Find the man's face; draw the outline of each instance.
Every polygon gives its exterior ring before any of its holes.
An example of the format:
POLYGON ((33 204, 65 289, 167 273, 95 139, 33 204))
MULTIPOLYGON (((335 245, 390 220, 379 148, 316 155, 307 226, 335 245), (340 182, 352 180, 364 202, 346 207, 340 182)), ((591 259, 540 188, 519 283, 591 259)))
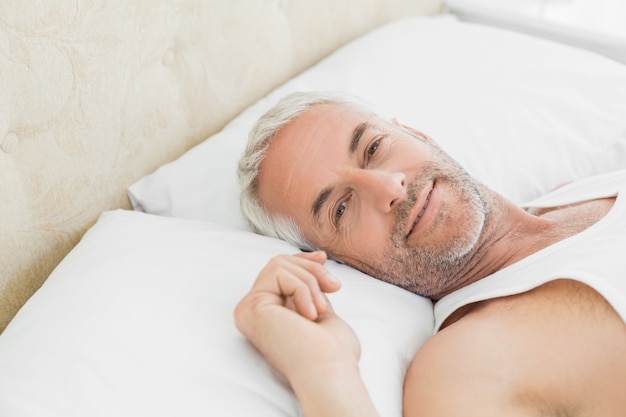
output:
POLYGON ((299 225, 305 238, 334 257, 375 277, 418 293, 436 298, 457 285, 448 278, 456 275, 478 240, 487 216, 480 193, 470 177, 426 136, 384 121, 375 116, 340 105, 325 104, 314 106, 284 127, 274 139, 261 166, 259 188, 261 201, 269 212, 291 218, 299 225))

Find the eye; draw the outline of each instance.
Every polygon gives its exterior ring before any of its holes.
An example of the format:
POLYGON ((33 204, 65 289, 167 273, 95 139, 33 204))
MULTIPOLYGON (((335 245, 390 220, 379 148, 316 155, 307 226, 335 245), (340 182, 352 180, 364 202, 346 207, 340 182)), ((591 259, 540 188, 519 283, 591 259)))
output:
POLYGON ((337 207, 335 211, 334 218, 335 222, 338 222, 344 213, 346 209, 347 205, 347 203, 346 201, 342 201, 337 207))
POLYGON ((366 153, 366 161, 370 159, 375 153, 380 145, 381 139, 379 138, 372 142, 370 146, 367 148, 366 153))

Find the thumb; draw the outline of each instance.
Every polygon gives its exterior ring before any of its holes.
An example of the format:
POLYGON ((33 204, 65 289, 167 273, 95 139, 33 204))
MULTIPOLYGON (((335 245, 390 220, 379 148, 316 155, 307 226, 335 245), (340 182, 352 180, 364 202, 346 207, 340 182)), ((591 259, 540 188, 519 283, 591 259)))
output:
POLYGON ((317 262, 321 264, 325 263, 327 259, 327 255, 325 251, 317 250, 319 251, 308 252, 304 252, 298 253, 293 256, 295 256, 311 260, 317 262))

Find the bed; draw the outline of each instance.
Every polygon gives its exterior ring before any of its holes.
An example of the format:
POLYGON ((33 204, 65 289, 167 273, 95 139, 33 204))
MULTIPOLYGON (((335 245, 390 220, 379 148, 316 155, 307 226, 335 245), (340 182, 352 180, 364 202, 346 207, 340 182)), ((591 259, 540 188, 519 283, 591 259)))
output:
MULTIPOLYGON (((0 416, 300 415, 300 409, 287 383, 277 374, 234 328, 232 314, 235 303, 246 293, 260 268, 275 254, 298 252, 286 243, 251 233, 239 210, 235 167, 252 122, 283 95, 297 90, 339 90, 360 96, 383 114, 428 133, 478 179, 520 204, 574 179, 626 168, 626 65, 599 54, 504 29, 459 21, 436 0, 248 1, 53 1, 42 5, 5 1, 0 4, 0 219, 0 416)), ((326 266, 343 281, 343 290, 330 296, 337 312, 355 329, 362 345, 361 372, 380 415, 401 417, 402 378, 414 353, 434 331, 432 301, 378 281, 344 265, 329 261, 326 266)))

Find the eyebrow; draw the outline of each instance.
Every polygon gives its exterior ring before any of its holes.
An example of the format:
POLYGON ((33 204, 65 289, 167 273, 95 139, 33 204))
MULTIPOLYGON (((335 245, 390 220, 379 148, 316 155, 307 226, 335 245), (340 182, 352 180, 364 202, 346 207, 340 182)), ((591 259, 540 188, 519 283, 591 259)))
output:
POLYGON ((354 154, 357 149, 364 132, 371 126, 369 122, 362 122, 356 126, 352 133, 351 139, 349 147, 349 153, 354 154))
POLYGON ((332 187, 326 187, 326 188, 322 190, 314 202, 312 206, 311 212, 315 218, 319 217, 319 213, 322 207, 332 193, 332 187))

